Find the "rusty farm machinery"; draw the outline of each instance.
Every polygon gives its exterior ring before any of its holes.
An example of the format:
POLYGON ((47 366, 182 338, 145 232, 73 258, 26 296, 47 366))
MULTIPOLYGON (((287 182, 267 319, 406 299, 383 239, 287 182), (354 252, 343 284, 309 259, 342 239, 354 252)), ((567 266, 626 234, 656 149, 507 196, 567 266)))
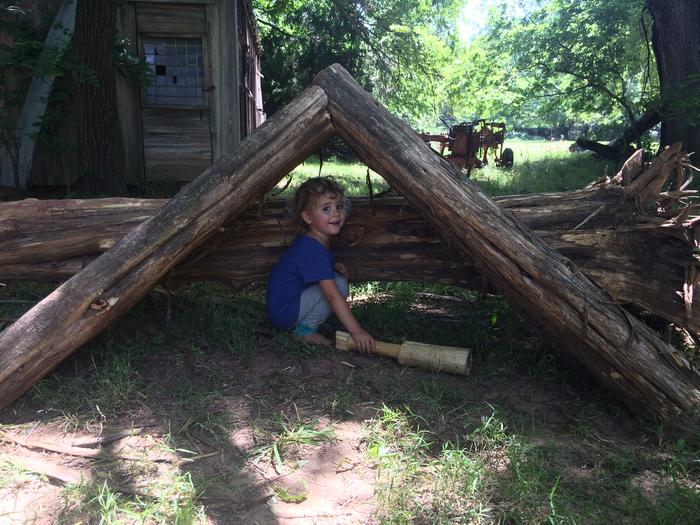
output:
POLYGON ((448 159, 459 169, 466 169, 468 177, 472 168, 479 168, 489 163, 489 156, 493 155, 494 161, 497 166, 512 167, 514 158, 513 151, 509 148, 503 148, 505 132, 505 123, 488 122, 485 118, 472 121, 449 125, 443 120, 448 128, 448 134, 431 134, 419 133, 420 138, 430 145, 435 144, 440 155, 448 159))

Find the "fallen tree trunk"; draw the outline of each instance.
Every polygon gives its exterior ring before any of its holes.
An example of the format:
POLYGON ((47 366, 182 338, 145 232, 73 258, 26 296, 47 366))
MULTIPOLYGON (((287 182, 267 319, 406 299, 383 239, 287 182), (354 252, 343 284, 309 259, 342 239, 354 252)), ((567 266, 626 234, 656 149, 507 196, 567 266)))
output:
POLYGON ((243 141, 235 153, 219 160, 181 191, 152 217, 135 228, 107 252, 58 288, 3 332, 0 336, 0 407, 5 407, 81 345, 124 313, 143 296, 177 264, 220 228, 226 220, 237 215, 262 196, 283 176, 329 139, 333 130, 327 110, 327 99, 322 89, 312 86, 243 141))
POLYGON ((661 122, 661 114, 658 108, 651 108, 643 113, 633 124, 624 129, 620 136, 605 144, 588 139, 585 137, 578 137, 575 142, 581 148, 589 150, 603 157, 618 161, 623 159, 630 155, 634 150, 631 144, 635 144, 638 149, 640 146, 640 139, 643 134, 661 122))
POLYGON ((585 276, 573 263, 557 253, 485 195, 475 184, 461 176, 448 161, 437 157, 408 126, 393 116, 358 85, 342 67, 334 64, 317 75, 313 83, 322 87, 328 95, 330 112, 336 131, 369 167, 380 174, 429 220, 447 241, 451 249, 463 256, 472 258, 477 267, 529 320, 561 345, 561 350, 582 364, 634 411, 654 417, 667 417, 700 405, 700 378, 676 350, 659 339, 648 327, 617 305, 585 276))
MULTIPOLYGON (((577 359, 634 411, 654 417, 667 417, 700 405, 700 379, 687 362, 671 347, 659 340, 653 332, 618 306, 575 267, 461 176, 449 162, 436 156, 407 126, 392 116, 356 84, 340 66, 331 66, 316 77, 315 84, 324 90, 310 89, 246 139, 234 155, 219 161, 174 198, 155 215, 129 233, 112 248, 56 290, 0 335, 0 406, 7 405, 77 347, 116 319, 230 218, 238 215, 248 203, 253 202, 330 135, 332 126, 369 166, 386 178, 442 234, 452 252, 472 259, 479 270, 535 325, 563 344, 561 349, 577 359)), ((643 201, 641 191, 634 200, 643 201)))
MULTIPOLYGON (((659 220, 657 215, 627 213, 622 187, 614 181, 573 192, 557 194, 510 196, 495 199, 557 251, 573 261, 617 302, 634 304, 695 334, 700 334, 699 298, 683 295, 696 268, 693 237, 696 221, 659 220)), ((0 279, 64 280, 75 274, 144 220, 157 212, 168 201, 116 198, 92 200, 23 201, 5 204, 0 213, 0 279)), ((470 261, 455 257, 423 218, 401 198, 379 199, 353 199, 351 216, 341 235, 336 255, 348 266, 351 280, 388 281, 408 280, 448 283, 479 289, 483 286, 483 279, 470 261)), ((237 287, 264 280, 285 246, 296 235, 294 222, 289 220, 285 200, 275 199, 251 208, 226 225, 209 241, 169 273, 168 279, 173 281, 212 280, 225 282, 237 287)), ((658 175, 665 178, 677 167, 669 163, 658 175)))

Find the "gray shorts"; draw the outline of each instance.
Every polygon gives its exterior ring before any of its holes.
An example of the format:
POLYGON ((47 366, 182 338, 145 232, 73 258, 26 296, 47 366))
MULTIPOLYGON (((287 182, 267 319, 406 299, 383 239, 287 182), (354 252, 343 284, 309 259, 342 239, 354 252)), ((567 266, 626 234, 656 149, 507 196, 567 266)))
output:
MULTIPOLYGON (((302 324, 314 331, 331 315, 331 308, 324 295, 319 284, 314 284, 303 291, 300 300, 299 316, 296 325, 302 324)), ((335 282, 342 296, 347 299, 349 292, 349 287, 347 279, 336 273, 335 276, 335 282)))

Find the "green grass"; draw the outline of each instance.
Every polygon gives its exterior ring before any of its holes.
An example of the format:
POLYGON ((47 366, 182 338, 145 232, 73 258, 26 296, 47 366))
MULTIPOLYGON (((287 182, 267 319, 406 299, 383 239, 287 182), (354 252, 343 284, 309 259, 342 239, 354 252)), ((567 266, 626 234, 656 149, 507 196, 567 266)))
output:
POLYGON ((273 194, 286 197, 291 197, 304 180, 318 176, 331 176, 337 179, 344 187, 347 195, 354 196, 367 195, 369 191, 366 180, 369 172, 372 190, 375 194, 385 190, 389 187, 382 177, 359 162, 346 162, 335 159, 326 159, 321 166, 317 157, 311 157, 301 164, 277 184, 277 189, 272 191, 273 194))
MULTIPOLYGON (((364 441, 368 460, 376 463, 376 519, 384 524, 604 523, 621 521, 641 524, 690 523, 700 506, 696 485, 700 476, 700 445, 696 435, 680 434, 667 424, 653 427, 652 441, 642 454, 609 443, 597 420, 612 410, 593 398, 567 408, 568 421, 557 435, 544 435, 537 416, 513 410, 461 389, 444 376, 423 374, 409 389, 401 378, 380 388, 372 376, 352 369, 344 380, 330 386, 324 400, 329 417, 353 418, 356 403, 373 402, 380 406, 375 416, 365 421, 364 441), (654 482, 651 491, 640 483, 646 476, 654 482)), ((198 453, 182 443, 184 419, 190 420, 186 433, 218 446, 227 444, 232 423, 214 408, 221 394, 197 374, 217 374, 216 368, 202 369, 205 355, 216 350, 223 356, 249 356, 251 327, 259 321, 262 310, 262 292, 253 288, 235 296, 219 285, 188 285, 172 293, 172 326, 162 324, 162 293, 156 293, 84 348, 62 368, 37 384, 31 397, 46 411, 60 413, 70 431, 101 423, 118 413, 136 409, 140 403, 152 403, 180 417, 161 446, 187 460, 198 453), (167 399, 153 398, 156 385, 145 380, 152 358, 172 356, 172 376, 157 379, 170 385, 167 399), (178 371, 188 359, 194 371, 178 371), (239 317, 241 324, 228 323, 228 317, 239 317), (209 322, 226 325, 218 332, 209 322)), ((576 390, 576 378, 560 367, 545 346, 522 347, 533 334, 503 299, 448 286, 416 283, 365 283, 353 287, 353 293, 364 300, 354 307, 358 317, 382 338, 399 342, 405 339, 472 347, 478 368, 474 384, 507 382, 523 377, 576 390), (457 314, 459 321, 447 325, 436 319, 457 314)), ((204 505, 198 500, 203 486, 181 471, 164 481, 155 483, 148 497, 133 498, 102 482, 65 488, 65 523, 81 520, 92 522, 198 523, 204 519, 204 505)), ((332 427, 305 415, 272 417, 268 414, 260 417, 255 431, 258 461, 273 464, 280 471, 294 469, 301 450, 334 440, 332 427)), ((273 340, 289 346, 278 351, 291 357, 319 357, 319 349, 308 350, 280 332, 273 340)), ((0 466, 0 487, 20 483, 32 475, 7 462, 0 466)), ((271 487, 278 500, 289 503, 301 502, 307 495, 280 487, 271 487)), ((259 401, 278 411, 280 399, 266 394, 259 401)), ((275 375, 256 386, 264 392, 273 392, 275 375)), ((21 297, 31 297, 36 290, 23 283, 16 288, 21 297)))
POLYGON ((521 194, 530 193, 572 191, 578 189, 606 174, 612 175, 620 168, 616 164, 588 153, 571 153, 568 149, 572 143, 567 141, 527 141, 509 139, 503 145, 514 150, 514 166, 508 169, 489 165, 481 169, 472 171, 472 179, 490 195, 521 194))
POLYGON ((625 515, 623 522, 646 524, 679 523, 691 525, 699 514, 700 494, 672 477, 662 480, 656 490, 656 497, 644 494, 636 480, 646 473, 644 462, 631 455, 620 456, 613 451, 604 457, 605 469, 595 465, 590 472, 576 472, 569 448, 559 443, 530 437, 513 430, 500 410, 488 404, 478 420, 472 417, 474 424, 464 435, 461 442, 444 442, 436 452, 431 441, 433 434, 423 429, 430 423, 419 418, 407 407, 400 409, 383 406, 366 426, 367 456, 377 464, 378 478, 376 489, 380 504, 377 508, 377 519, 384 524, 435 523, 470 523, 565 524, 618 522, 625 515))
MULTIPOLYGON (((570 141, 557 141, 508 139, 503 146, 514 150, 514 168, 500 168, 491 163, 483 168, 472 170, 471 179, 492 196, 510 194, 569 191, 579 189, 606 174, 614 174, 620 167, 610 161, 599 158, 589 153, 569 153, 570 141)), ((368 195, 368 188, 366 182, 368 168, 361 163, 340 161, 333 158, 325 160, 321 166, 317 157, 311 157, 291 172, 291 183, 288 177, 283 179, 272 193, 280 192, 280 196, 291 197, 298 186, 305 180, 320 175, 336 177, 346 188, 348 195, 355 196, 368 195)), ((375 194, 388 189, 388 185, 381 176, 370 170, 370 180, 375 194)))
MULTIPOLYGON (((380 361, 354 369, 316 394, 318 412, 286 416, 290 390, 276 389, 280 375, 261 376, 256 384, 237 385, 254 418, 255 456, 281 470, 293 469, 301 450, 334 441, 333 426, 317 420, 359 419, 361 412, 378 406, 375 416, 364 419, 364 436, 357 436, 376 468, 376 519, 383 524, 497 524, 677 523, 690 525, 700 512, 700 439, 694 434, 661 424, 638 432, 646 441, 619 444, 599 423, 623 411, 559 362, 522 319, 502 298, 433 283, 354 283, 353 312, 372 335, 392 343, 413 340, 472 348, 476 368, 467 389, 455 378, 388 369, 380 361), (568 404, 542 408, 535 384, 574 392, 568 404), (530 390, 508 392, 508 387, 525 382, 530 390), (490 398, 494 387, 507 396, 508 400, 490 398)), ((16 406, 28 405, 44 421, 59 421, 66 432, 89 429, 145 408, 174 420, 160 447, 185 461, 198 455, 184 438, 189 435, 216 448, 227 446, 234 423, 221 407, 223 385, 234 385, 236 370, 255 356, 261 326, 266 329, 262 288, 252 287, 233 294, 226 286, 196 282, 171 291, 158 289, 40 382, 16 406)), ((168 478, 155 480, 146 496, 132 497, 103 482, 66 487, 63 523, 201 523, 206 519, 200 496, 206 481, 176 468, 168 478)), ((566 143, 508 141, 516 156, 513 170, 490 167, 472 172, 472 179, 492 194, 555 191, 580 187, 603 174, 606 164, 586 154, 569 154, 566 143)), ((0 288, 0 318, 15 319, 54 288, 50 284, 10 283, 0 288)), ((304 346, 283 332, 266 335, 279 358, 295 364, 323 357, 324 350, 304 346)), ((367 194, 365 166, 327 160, 321 173, 338 177, 353 195, 367 194)), ((0 489, 37 478, 17 465, 0 461, 0 489)), ((292 183, 282 194, 290 195, 301 180, 318 174, 319 164, 311 160, 294 171, 292 183)), ((275 485, 271 489, 280 502, 301 502, 306 496, 275 485)), ((375 193, 387 187, 375 173, 371 175, 375 193)), ((329 333, 341 326, 332 319, 324 329, 329 333)), ((129 468, 148 469, 140 463, 129 468)))
POLYGON ((198 501, 198 495, 189 473, 178 473, 166 479, 150 483, 147 488, 142 489, 145 493, 136 497, 125 496, 119 489, 112 488, 107 482, 91 482, 68 486, 63 490, 64 508, 59 519, 59 523, 98 523, 106 525, 122 525, 128 523, 171 524, 190 525, 199 524, 204 525, 207 521, 203 506, 198 501))
POLYGON ((263 443, 258 445, 253 449, 253 453, 258 461, 265 459, 274 463, 278 472, 282 472, 287 455, 293 454, 294 450, 304 446, 315 446, 334 439, 334 431, 331 427, 318 428, 318 422, 301 420, 298 416, 294 420, 281 415, 272 422, 272 430, 268 431, 263 443))

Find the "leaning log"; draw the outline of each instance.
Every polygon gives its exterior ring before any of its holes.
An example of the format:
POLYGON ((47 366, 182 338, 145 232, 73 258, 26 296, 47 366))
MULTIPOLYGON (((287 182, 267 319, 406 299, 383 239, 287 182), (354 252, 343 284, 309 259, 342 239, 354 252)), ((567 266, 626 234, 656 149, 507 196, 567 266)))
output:
POLYGON ((322 87, 328 95, 330 112, 337 132, 368 166, 381 175, 432 223, 456 253, 472 259, 480 272, 517 308, 535 325, 561 345, 561 349, 583 365, 634 411, 654 417, 667 417, 700 405, 700 377, 676 350, 662 341, 646 326, 612 301, 610 297, 583 275, 573 263, 557 253, 485 195, 475 184, 461 176, 447 160, 438 158, 408 126, 392 115, 360 87, 342 67, 334 64, 317 75, 313 83, 322 87))
POLYGON ((639 148, 640 139, 643 134, 661 122, 661 113, 659 108, 653 107, 646 111, 632 124, 623 130, 619 137, 605 144, 582 137, 576 138, 576 144, 581 148, 592 151, 603 157, 618 161, 629 155, 635 149, 630 145, 634 143, 639 148))
MULTIPOLYGON (((625 197, 620 181, 604 181, 575 192, 510 196, 495 199, 552 247, 576 263, 585 274, 610 294, 613 301, 632 304, 695 334, 700 334, 700 297, 686 292, 695 286, 693 279, 698 263, 694 254, 694 231, 699 219, 684 220, 677 215, 661 219, 654 209, 644 213, 636 210, 637 194, 625 197), (636 206, 630 209, 625 202, 632 199, 636 206)), ((113 198, 89 200, 23 201, 5 204, 0 210, 0 279, 64 280, 70 278, 165 204, 166 200, 113 198)), ((484 281, 470 261, 453 255, 424 218, 402 198, 352 199, 352 213, 336 248, 338 258, 347 264, 352 281, 388 281, 411 280, 454 284, 483 290, 484 281)), ((222 227, 220 231, 168 274, 168 282, 211 280, 225 282, 236 288, 265 280, 280 253, 296 234, 294 221, 290 221, 285 200, 270 199, 252 207, 222 227)), ((671 157, 662 170, 651 168, 664 181, 677 170, 677 159, 671 157)))
POLYGON ((322 89, 312 86, 287 107, 276 114, 247 138, 232 155, 221 158, 194 181, 184 188, 152 217, 135 228, 108 251, 62 285, 7 329, 0 336, 0 408, 8 405, 77 348, 120 316, 148 292, 163 276, 220 228, 226 220, 236 216, 273 187, 277 181, 328 140, 334 131, 327 110, 327 99, 322 89))
POLYGON ((365 93, 340 66, 329 67, 315 81, 326 93, 312 88, 247 138, 233 156, 220 160, 147 221, 139 226, 93 263, 70 279, 0 335, 0 405, 4 407, 79 346, 129 308, 228 219, 237 215, 330 135, 332 126, 370 167, 385 177, 443 235, 451 250, 463 257, 471 256, 477 267, 511 302, 583 364, 634 411, 654 417, 667 417, 700 404, 700 379, 680 355, 612 301, 576 268, 459 174, 448 161, 439 158, 410 130, 365 93))

